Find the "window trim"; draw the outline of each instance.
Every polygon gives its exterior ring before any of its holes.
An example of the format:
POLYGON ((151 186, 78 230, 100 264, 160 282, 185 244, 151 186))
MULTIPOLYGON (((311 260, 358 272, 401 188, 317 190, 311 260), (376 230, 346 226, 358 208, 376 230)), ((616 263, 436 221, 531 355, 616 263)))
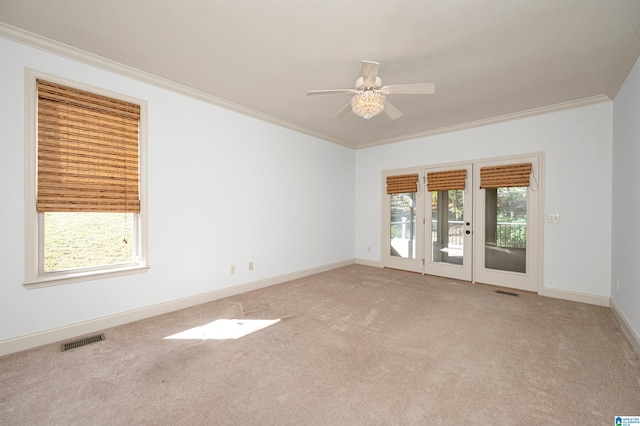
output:
POLYGON ((25 73, 25 233, 25 275, 24 286, 28 288, 37 288, 83 281, 120 276, 144 272, 149 269, 148 258, 147 179, 147 105, 146 101, 73 81, 26 68, 25 73), (42 272, 41 260, 42 254, 41 234, 43 229, 44 213, 36 212, 37 190, 37 79, 42 79, 122 100, 140 105, 139 140, 139 163, 140 207, 137 241, 139 249, 139 258, 134 264, 99 266, 66 271, 42 272))
POLYGON ((386 187, 387 181, 387 177, 398 176, 417 175, 417 184, 415 193, 416 217, 416 224, 415 233, 417 242, 420 235, 425 232, 424 228, 425 226, 423 209, 425 192, 424 179, 424 168, 414 167, 409 168, 386 170, 381 170, 381 188, 382 192, 381 201, 382 210, 381 221, 381 231, 380 235, 381 245, 381 262, 383 267, 393 268, 415 272, 422 273, 423 269, 422 259, 424 258, 424 245, 416 244, 416 249, 414 259, 390 256, 391 238, 390 228, 391 212, 391 198, 392 194, 389 194, 386 187))

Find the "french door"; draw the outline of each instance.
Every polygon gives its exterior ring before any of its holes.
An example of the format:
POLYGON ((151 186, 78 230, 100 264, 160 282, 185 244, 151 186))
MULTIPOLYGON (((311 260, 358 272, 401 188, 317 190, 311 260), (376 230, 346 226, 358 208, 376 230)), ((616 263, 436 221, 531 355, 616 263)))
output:
POLYGON ((423 273, 424 244, 421 236, 424 232, 424 188, 421 169, 406 169, 383 175, 383 188, 386 188, 384 196, 383 220, 385 231, 384 236, 383 263, 385 267, 423 273))
MULTIPOLYGON (((500 159, 406 170, 419 180, 414 192, 413 187, 399 189, 406 192, 386 194, 383 223, 385 227, 383 266, 462 280, 537 292, 541 257, 538 240, 541 229, 540 196, 540 154, 515 158, 500 159)), ((383 173, 384 185, 398 176, 398 172, 383 173)))
POLYGON ((473 173, 471 164, 463 164, 454 166, 429 168, 425 169, 427 193, 425 205, 426 231, 424 239, 425 243, 425 253, 424 274, 443 276, 472 282, 473 222, 473 173))
POLYGON ((474 229, 474 281, 534 292, 538 291, 539 268, 542 255, 539 249, 540 232, 542 228, 540 208, 540 155, 521 158, 489 161, 476 163, 474 169, 474 178, 476 182, 474 209, 474 217, 479 226, 474 229))

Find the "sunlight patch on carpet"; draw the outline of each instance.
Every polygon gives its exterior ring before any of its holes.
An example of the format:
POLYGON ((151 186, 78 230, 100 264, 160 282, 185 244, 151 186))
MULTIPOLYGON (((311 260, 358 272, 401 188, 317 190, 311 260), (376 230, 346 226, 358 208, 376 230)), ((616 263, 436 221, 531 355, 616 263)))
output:
POLYGON ((218 319, 208 324, 183 331, 164 338, 167 339, 180 339, 203 340, 216 340, 237 339, 272 325, 280 321, 280 319, 270 320, 240 319, 218 319))

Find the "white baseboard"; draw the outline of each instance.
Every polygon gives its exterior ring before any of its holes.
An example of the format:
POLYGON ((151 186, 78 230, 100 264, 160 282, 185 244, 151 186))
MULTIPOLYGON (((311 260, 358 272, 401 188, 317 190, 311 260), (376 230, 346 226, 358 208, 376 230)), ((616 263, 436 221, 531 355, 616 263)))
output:
POLYGON ((570 291, 550 288, 544 288, 538 292, 539 295, 549 297, 567 300, 599 306, 609 307, 610 299, 609 297, 570 291))
POLYGON ((628 321, 622 312, 616 304, 612 298, 610 304, 610 308, 613 314, 630 343, 637 353, 640 354, 640 336, 634 329, 628 321))
POLYGON ((382 262, 378 261, 360 258, 356 258, 354 263, 361 265, 382 268, 383 266, 382 262))
POLYGON ((60 327, 0 341, 0 356, 18 352, 40 346, 70 339, 128 323, 175 311, 270 286, 354 264, 356 259, 349 259, 344 261, 337 262, 264 279, 208 292, 126 312, 110 315, 60 327))

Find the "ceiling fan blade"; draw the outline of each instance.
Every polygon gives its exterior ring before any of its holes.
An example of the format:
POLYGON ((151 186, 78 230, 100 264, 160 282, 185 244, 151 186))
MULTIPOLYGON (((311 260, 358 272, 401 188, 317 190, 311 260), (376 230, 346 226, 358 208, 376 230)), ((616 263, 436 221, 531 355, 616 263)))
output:
POLYGON ((333 94, 354 94, 358 92, 357 90, 351 89, 329 89, 327 90, 315 90, 309 91, 308 90, 307 95, 314 95, 333 94))
POLYGON ((332 119, 340 119, 345 117, 351 110, 351 103, 349 102, 341 109, 334 115, 333 114, 332 119))
POLYGON ((400 118, 403 114, 392 104, 387 100, 386 102, 385 100, 384 112, 393 120, 400 118))
POLYGON ((384 94, 431 94, 435 93, 435 83, 416 83, 414 84, 407 84, 391 85, 385 86, 380 89, 384 94))
POLYGON ((363 85, 365 87, 375 87, 377 79, 379 67, 379 63, 368 61, 362 61, 362 65, 363 85))

